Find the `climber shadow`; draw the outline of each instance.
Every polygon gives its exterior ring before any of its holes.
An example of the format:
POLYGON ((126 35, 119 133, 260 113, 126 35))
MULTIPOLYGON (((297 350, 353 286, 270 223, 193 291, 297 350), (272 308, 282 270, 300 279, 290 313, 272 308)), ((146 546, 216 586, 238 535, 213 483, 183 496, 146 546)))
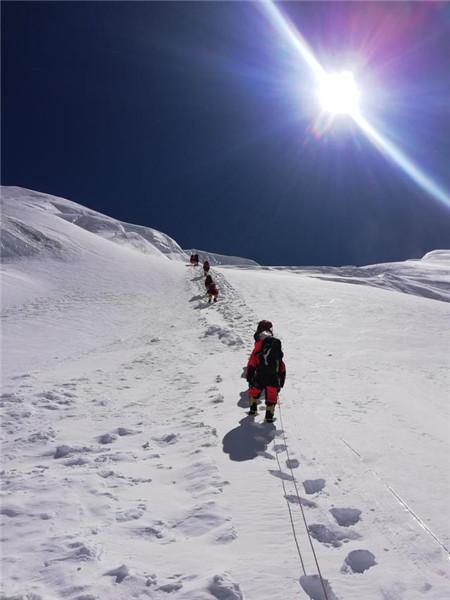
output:
MULTIPOLYGON (((194 309, 197 310, 204 310, 214 305, 214 303, 208 303, 206 299, 204 303, 200 301, 199 302, 198 304, 194 306, 194 309)), ((203 299, 203 296, 202 296, 200 300, 203 299)))
POLYGON ((276 434, 276 430, 274 424, 264 423, 256 423, 252 417, 248 416, 241 420, 239 426, 226 434, 223 439, 223 449, 224 453, 229 454, 230 460, 237 461, 241 461, 252 460, 265 451, 268 445, 274 438, 276 434))
POLYGON ((240 398, 237 404, 238 407, 243 408, 249 408, 249 406, 248 391, 246 390, 241 392, 240 393, 240 398))
POLYGON ((188 301, 191 302, 192 302, 204 299, 205 297, 205 295, 204 294, 200 294, 195 296, 194 296, 188 301))
MULTIPOLYGON (((249 390, 245 390, 245 391, 240 392, 240 398, 237 404, 238 407, 243 408, 249 408, 250 406, 248 391, 249 390)), ((257 398, 256 401, 258 405, 262 404, 262 398, 257 398)))
POLYGON ((204 279, 204 276, 202 275, 195 277, 190 281, 198 281, 204 279))

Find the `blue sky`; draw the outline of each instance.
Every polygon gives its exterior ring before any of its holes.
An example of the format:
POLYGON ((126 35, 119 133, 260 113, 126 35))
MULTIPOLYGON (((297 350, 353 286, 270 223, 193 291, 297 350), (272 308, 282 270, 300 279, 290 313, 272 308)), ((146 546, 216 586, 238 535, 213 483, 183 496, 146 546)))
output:
MULTIPOLYGON (((399 167, 379 152, 350 119, 340 119, 327 131, 318 133, 312 75, 257 3, 171 2, 3 2, 2 7, 2 182, 63 196, 120 219, 157 228, 172 236, 183 246, 254 258, 263 264, 363 264, 417 257, 435 248, 450 247, 450 209, 417 186, 399 167)), ((450 190, 450 5, 443 3, 309 3, 280 4, 326 69, 356 64, 370 120, 445 190, 450 190)))

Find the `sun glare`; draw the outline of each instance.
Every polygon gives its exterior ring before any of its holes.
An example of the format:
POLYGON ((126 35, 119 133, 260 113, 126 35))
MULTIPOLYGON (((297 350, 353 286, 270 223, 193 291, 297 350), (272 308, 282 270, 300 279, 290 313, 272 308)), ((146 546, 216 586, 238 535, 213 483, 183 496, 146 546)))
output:
POLYGON ((318 94, 319 100, 322 110, 333 115, 354 115, 358 112, 359 100, 360 95, 352 73, 347 70, 341 73, 331 74, 327 74, 322 77, 319 85, 318 94))
POLYGON ((428 193, 450 208, 450 195, 448 191, 435 182, 393 143, 379 132, 362 113, 360 105, 361 95, 353 75, 349 70, 339 73, 327 74, 309 46, 306 40, 290 20, 283 13, 273 0, 261 0, 261 4, 272 22, 293 46, 309 68, 318 83, 317 97, 322 110, 317 117, 320 128, 319 134, 329 128, 337 115, 347 115, 357 124, 367 137, 384 155, 388 157, 396 164, 418 185, 428 193))

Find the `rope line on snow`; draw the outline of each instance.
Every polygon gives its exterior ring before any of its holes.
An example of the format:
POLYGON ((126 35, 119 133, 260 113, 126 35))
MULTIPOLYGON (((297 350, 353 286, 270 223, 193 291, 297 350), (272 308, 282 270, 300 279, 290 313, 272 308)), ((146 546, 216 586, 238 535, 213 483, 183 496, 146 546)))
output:
MULTIPOLYGON (((302 568, 303 573, 306 577, 306 572, 304 563, 297 536, 294 522, 292 510, 289 502, 287 499, 287 492, 284 480, 281 478, 283 488, 289 512, 290 518, 294 539, 302 568)), ((278 454, 276 451, 275 453, 280 471, 281 472, 282 470, 278 454)))
MULTIPOLYGON (((424 531, 429 534, 446 553, 450 556, 450 550, 434 533, 423 520, 392 487, 392 486, 381 477, 377 471, 366 465, 368 471, 382 483, 395 499, 417 522, 424 531)), ((365 463, 364 457, 344 439, 340 438, 343 443, 355 454, 362 463, 365 463)))
MULTIPOLYGON (((288 461, 287 465, 291 473, 292 479, 295 489, 298 502, 301 512, 303 521, 309 542, 321 584, 324 594, 325 600, 329 600, 324 580, 320 568, 318 560, 309 530, 308 524, 301 500, 293 470, 291 466, 291 460, 289 454, 285 431, 282 418, 281 404, 278 398, 278 410, 280 419, 280 423, 283 436, 285 449, 288 461)), ((278 464, 280 464, 278 458, 278 454, 277 456, 278 464)))

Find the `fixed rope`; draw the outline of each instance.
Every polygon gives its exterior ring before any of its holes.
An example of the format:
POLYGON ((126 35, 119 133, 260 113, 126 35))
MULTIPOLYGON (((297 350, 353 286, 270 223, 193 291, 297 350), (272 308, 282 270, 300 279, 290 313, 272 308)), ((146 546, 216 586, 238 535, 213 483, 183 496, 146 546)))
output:
MULTIPOLYGON (((297 537, 293 516, 292 510, 289 501, 287 500, 287 504, 289 512, 291 524, 292 529, 294 538, 303 573, 306 577, 306 572, 304 563, 302 555, 297 537)), ((286 500, 287 498, 287 492, 284 480, 281 478, 284 493, 286 500)), ((275 453, 280 471, 281 472, 282 470, 278 454, 276 451, 275 453)))
MULTIPOLYGON (((325 600, 329 600, 324 580, 320 568, 318 560, 309 530, 309 529, 302 503, 295 477, 291 464, 287 443, 285 431, 282 418, 281 404, 278 399, 278 407, 280 422, 284 443, 284 445, 287 457, 287 465, 291 473, 292 479, 295 489, 298 502, 301 512, 303 521, 309 542, 319 577, 324 594, 325 600)), ((280 465, 278 454, 276 453, 278 464, 280 465)), ((298 546, 296 535, 294 533, 295 540, 298 548, 298 546)), ((304 568, 303 569, 305 576, 306 574, 304 568)), ((284 481, 282 479, 284 488, 284 481)), ((281 472, 281 465, 280 470, 281 472)), ((303 559, 302 564, 303 566, 303 559)))

